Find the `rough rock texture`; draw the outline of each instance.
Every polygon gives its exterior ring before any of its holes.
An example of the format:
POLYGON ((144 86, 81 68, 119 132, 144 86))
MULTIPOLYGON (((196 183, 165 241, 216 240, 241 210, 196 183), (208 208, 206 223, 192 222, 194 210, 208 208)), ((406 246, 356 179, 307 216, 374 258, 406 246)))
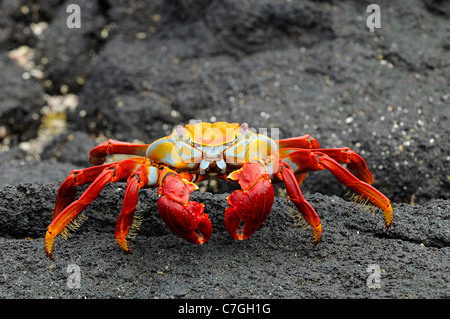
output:
POLYGON ((230 237, 223 226, 226 203, 225 195, 193 193, 192 199, 203 202, 214 226, 213 236, 205 245, 197 246, 186 242, 172 234, 163 223, 156 210, 157 191, 153 190, 142 190, 138 209, 145 218, 138 237, 129 241, 133 250, 131 255, 122 254, 112 235, 125 187, 114 185, 108 186, 95 202, 84 212, 88 219, 79 230, 66 241, 61 238, 55 240, 55 263, 50 262, 43 253, 43 232, 50 218, 57 185, 20 184, 14 187, 5 187, 0 192, 0 225, 2 266, 0 277, 0 296, 10 298, 67 298, 76 297, 99 298, 366 298, 448 298, 450 249, 449 231, 450 223, 450 200, 432 200, 423 205, 394 204, 396 224, 385 234, 381 215, 369 213, 338 197, 317 194, 306 197, 318 211, 323 221, 324 234, 322 243, 313 249, 311 230, 297 228, 292 217, 293 208, 282 198, 277 198, 272 213, 260 229, 247 241, 236 241, 230 237), (380 288, 369 288, 370 264, 380 268, 380 288), (68 266, 74 264, 80 267, 80 288, 70 288, 72 271, 68 266))
POLYGON ((13 63, 6 53, 0 53, 0 95, 1 99, 0 106, 0 143, 5 137, 9 136, 12 143, 16 143, 20 141, 25 141, 30 139, 36 137, 41 118, 40 109, 46 104, 43 97, 44 91, 37 80, 33 78, 24 70, 20 66, 13 63))
POLYGON ((450 70, 449 1, 416 0, 405 3, 380 0, 381 28, 370 31, 366 26, 367 6, 374 1, 277 1, 270 0, 222 1, 108 1, 53 1, 5 0, 0 4, 0 200, 0 257, 0 296, 8 298, 33 297, 140 297, 144 298, 211 297, 358 297, 434 298, 449 297, 449 287, 450 109, 449 80, 450 70), (170 234, 154 209, 157 196, 154 190, 142 190, 140 208, 146 218, 139 235, 133 242, 134 255, 123 255, 116 246, 113 232, 125 185, 109 186, 85 213, 90 218, 69 241, 57 240, 57 261, 53 264, 44 258, 41 241, 51 217, 57 186, 71 170, 88 166, 87 154, 92 145, 110 138, 148 143, 171 132, 175 125, 193 120, 248 122, 251 128, 279 129, 280 139, 310 133, 326 148, 349 146, 364 157, 375 178, 375 185, 393 201, 396 214, 393 228, 384 235, 381 216, 373 216, 341 198, 347 192, 327 171, 310 174, 301 188, 324 220, 324 242, 312 250, 310 229, 298 230, 291 217, 292 208, 279 196, 267 223, 249 240, 236 243, 223 229, 224 191, 232 192, 232 185, 205 183, 204 188, 220 194, 196 193, 191 197, 206 204, 216 230, 211 240, 203 246, 193 246, 170 234), (66 284, 68 264, 78 264, 82 275, 81 289, 69 289, 66 284), (73 3, 80 5, 82 28, 66 28, 67 6, 73 3), (368 266, 380 265, 381 289, 367 288, 368 266), (77 107, 55 105, 51 97, 76 93, 77 107), (11 58, 10 50, 19 48, 30 55, 11 58))

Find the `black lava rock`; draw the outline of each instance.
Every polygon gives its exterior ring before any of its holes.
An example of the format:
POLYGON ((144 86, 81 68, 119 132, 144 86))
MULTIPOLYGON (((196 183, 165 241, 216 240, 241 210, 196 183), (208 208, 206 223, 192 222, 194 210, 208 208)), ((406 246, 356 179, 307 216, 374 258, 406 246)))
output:
POLYGON ((0 297, 5 298, 429 298, 449 298, 449 293, 450 131, 448 82, 450 54, 447 1, 417 0, 408 2, 380 1, 382 27, 370 30, 366 25, 368 1, 277 1, 269 0, 183 1, 177 0, 133 1, 20 0, 0 2, 0 237, 0 297), (126 184, 109 184, 84 213, 90 219, 67 241, 56 238, 54 264, 43 253, 43 237, 50 222, 58 186, 71 170, 87 167, 89 148, 109 138, 148 143, 170 133, 177 124, 187 124, 190 120, 244 122, 257 131, 262 128, 282 139, 311 133, 323 148, 350 147, 363 156, 375 178, 374 185, 391 199, 395 211, 394 224, 386 234, 380 214, 371 214, 343 199, 347 190, 326 171, 310 173, 301 188, 322 219, 324 231, 322 243, 312 249, 310 228, 299 229, 292 217, 293 208, 281 197, 276 197, 272 213, 263 225, 248 241, 234 241, 223 226, 226 197, 235 186, 223 183, 201 185, 201 189, 214 190, 217 194, 194 192, 191 199, 203 203, 215 229, 211 240, 202 246, 194 246, 171 234, 156 211, 157 190, 147 189, 140 191, 138 209, 144 220, 137 238, 130 240, 134 254, 122 255, 113 235, 126 184), (50 105, 43 110, 47 95, 69 94, 77 94, 78 106, 65 108, 57 117, 67 122, 56 135, 49 136, 47 111, 54 112, 50 105), (34 73, 21 67, 8 57, 8 51, 24 45, 34 54, 34 73), (67 28, 68 4, 79 4, 81 12, 81 28, 67 28), (68 267, 78 266, 82 278, 78 290, 68 286, 68 267), (38 146, 32 155, 22 142, 38 146))
POLYGON ((0 54, 0 98, 0 142, 8 137, 10 145, 14 145, 20 142, 36 137, 41 118, 40 110, 45 105, 44 92, 38 81, 28 74, 24 77, 25 70, 9 58, 7 54, 0 54))
POLYGON ((450 260, 449 243, 450 200, 432 200, 423 205, 394 204, 394 224, 386 234, 381 214, 372 214, 338 197, 316 194, 305 198, 314 206, 321 218, 324 231, 322 242, 314 249, 312 245, 312 233, 310 228, 302 229, 295 225, 292 206, 282 198, 276 198, 271 214, 258 231, 246 241, 236 241, 229 236, 224 227, 225 194, 193 193, 192 199, 203 203, 214 227, 213 235, 207 243, 198 246, 184 241, 176 236, 165 226, 156 210, 157 191, 150 189, 140 191, 138 209, 144 219, 137 238, 128 240, 134 253, 126 256, 117 245, 113 234, 125 189, 123 184, 112 184, 106 187, 95 202, 85 210, 86 222, 66 240, 58 237, 55 241, 55 262, 51 262, 44 254, 43 241, 46 227, 50 222, 58 184, 22 184, 0 189, 0 236, 2 261, 0 295, 9 298, 295 298, 448 298, 448 267, 450 260), (79 289, 72 288, 69 281, 70 265, 78 266, 81 278, 79 289))

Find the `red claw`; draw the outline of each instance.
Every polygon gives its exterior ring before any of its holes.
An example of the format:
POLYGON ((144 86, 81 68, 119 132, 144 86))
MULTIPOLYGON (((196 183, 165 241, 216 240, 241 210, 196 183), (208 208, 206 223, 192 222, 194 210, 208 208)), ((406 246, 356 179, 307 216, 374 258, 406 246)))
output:
POLYGON ((164 184, 159 191, 161 196, 157 203, 158 210, 162 218, 168 227, 176 234, 188 241, 197 244, 202 244, 209 240, 212 233, 212 225, 207 214, 204 213, 204 205, 193 201, 189 201, 189 195, 192 190, 198 189, 196 185, 187 181, 176 175, 170 174, 165 179, 164 184))
POLYGON ((244 164, 243 168, 230 174, 229 178, 238 181, 243 190, 235 190, 227 199, 230 206, 225 210, 225 226, 228 232, 233 238, 241 240, 249 238, 262 224, 270 212, 274 201, 274 192, 270 177, 265 170, 265 166, 258 162, 244 164), (241 230, 240 228, 242 221, 244 224, 241 230))

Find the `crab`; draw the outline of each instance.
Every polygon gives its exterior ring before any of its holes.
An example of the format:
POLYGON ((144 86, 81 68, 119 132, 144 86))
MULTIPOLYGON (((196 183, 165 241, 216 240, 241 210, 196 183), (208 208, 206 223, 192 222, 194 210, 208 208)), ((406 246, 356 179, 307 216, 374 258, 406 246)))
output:
POLYGON ((66 236, 70 231, 78 227, 83 220, 81 212, 94 201, 105 186, 110 183, 127 181, 122 209, 115 228, 115 237, 120 248, 127 253, 132 252, 126 238, 137 222, 135 214, 138 201, 138 191, 143 188, 158 188, 157 210, 168 228, 177 235, 194 244, 202 244, 208 241, 212 233, 212 224, 203 204, 189 200, 190 193, 198 189, 197 183, 210 178, 214 178, 237 183, 240 187, 227 197, 228 207, 225 211, 225 228, 232 237, 239 240, 247 239, 260 227, 270 213, 274 200, 273 183, 284 182, 288 199, 295 205, 299 213, 312 228, 315 246, 322 237, 321 220, 311 204, 303 197, 300 187, 308 172, 327 170, 340 182, 354 193, 358 201, 366 203, 383 212, 386 232, 393 222, 393 210, 388 198, 371 185, 374 180, 363 158, 350 148, 320 148, 318 141, 308 134, 304 136, 275 140, 263 134, 258 134, 249 129, 248 124, 218 122, 212 123, 198 122, 184 126, 178 125, 170 135, 159 139, 150 144, 134 144, 109 139, 91 150, 89 160, 93 167, 72 171, 59 188, 51 222, 47 229, 44 246, 46 255, 52 259, 54 238, 58 235, 66 236), (109 154, 125 154, 138 156, 104 164, 109 154), (77 200, 77 186, 91 184, 77 200))

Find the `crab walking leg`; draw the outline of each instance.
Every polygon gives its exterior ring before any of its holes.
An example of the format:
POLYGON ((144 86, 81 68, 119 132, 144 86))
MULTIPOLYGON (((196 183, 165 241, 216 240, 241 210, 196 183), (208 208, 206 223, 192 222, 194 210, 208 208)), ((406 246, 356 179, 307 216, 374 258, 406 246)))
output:
POLYGON ((347 147, 343 148, 317 149, 310 150, 294 148, 285 148, 279 150, 280 159, 290 164, 296 175, 309 171, 308 166, 309 159, 311 152, 319 152, 327 155, 340 163, 346 164, 348 169, 357 177, 361 180, 369 184, 373 183, 374 179, 363 158, 354 151, 347 147), (302 163, 302 165, 297 165, 297 163, 302 163), (304 164, 306 158, 306 164, 304 164))
POLYGON ((95 199, 106 184, 111 181, 114 175, 114 170, 111 168, 107 168, 96 178, 92 184, 79 199, 68 206, 56 217, 48 227, 45 237, 45 251, 48 257, 52 260, 54 237, 61 233, 70 222, 89 204, 95 199))
POLYGON ((48 227, 45 237, 45 251, 48 257, 52 259, 53 247, 54 238, 63 231, 66 227, 80 212, 84 210, 86 206, 93 202, 97 197, 106 184, 126 179, 132 172, 138 164, 137 159, 135 158, 121 161, 108 166, 99 174, 88 188, 79 199, 73 202, 60 213, 59 213, 48 227))
POLYGON ((147 186, 153 186, 156 184, 158 177, 158 171, 156 167, 145 165, 139 165, 131 176, 127 179, 127 186, 125 194, 121 213, 118 218, 115 230, 115 235, 118 245, 124 252, 131 253, 131 250, 127 243, 126 238, 133 223, 135 213, 138 202, 138 190, 147 186))
MULTIPOLYGON (((290 153, 286 156, 280 156, 288 165, 295 167, 294 171, 296 175, 312 171, 322 170, 326 169, 330 171, 338 181, 356 193, 364 197, 370 203, 383 210, 386 227, 386 232, 392 223, 393 217, 393 213, 391 204, 388 198, 375 188, 368 183, 359 179, 337 162, 342 160, 336 154, 332 155, 338 159, 337 161, 326 153, 332 154, 330 150, 325 150, 325 153, 320 152, 323 150, 299 150, 290 153)), ((365 169, 361 162, 357 163, 358 157, 353 163, 361 171, 365 169)))
POLYGON ((136 144, 118 141, 109 139, 91 150, 89 159, 90 163, 95 165, 99 165, 104 163, 108 154, 127 154, 141 156, 145 156, 149 144, 136 144))
POLYGON ((310 203, 303 198, 302 193, 296 179, 293 171, 287 164, 280 161, 280 172, 281 178, 285 184, 287 193, 290 199, 295 205, 306 220, 312 227, 314 236, 315 245, 320 241, 322 234, 322 228, 320 219, 316 212, 310 203))
POLYGON ((69 205, 75 200, 77 192, 77 186, 87 184, 93 182, 98 175, 103 172, 106 168, 111 166, 113 164, 104 164, 106 165, 97 166, 84 169, 80 170, 75 170, 71 172, 58 189, 57 198, 55 205, 53 214, 52 219, 53 220, 69 205))
POLYGON ((159 188, 158 192, 160 197, 157 203, 157 207, 161 217, 169 228, 176 234, 182 238, 192 243, 199 244, 205 243, 210 237, 212 233, 212 225, 208 215, 204 213, 204 205, 193 201, 189 201, 190 192, 199 189, 195 184, 183 178, 177 173, 166 166, 160 174, 159 188))
POLYGON ((386 226, 385 231, 387 231, 391 225, 393 220, 393 211, 392 206, 388 198, 375 188, 367 183, 360 180, 353 175, 333 159, 326 155, 317 154, 318 167, 322 166, 331 172, 339 182, 343 184, 356 193, 362 195, 369 202, 383 210, 385 225, 386 226))
POLYGON ((374 179, 366 164, 364 159, 358 154, 354 151, 347 147, 343 148, 320 149, 316 151, 327 155, 332 158, 339 163, 346 163, 348 170, 354 175, 361 180, 369 184, 373 184, 374 179))
POLYGON ((312 137, 308 134, 306 134, 306 135, 298 137, 294 137, 286 139, 278 140, 275 142, 278 144, 278 148, 280 149, 285 148, 302 148, 306 149, 319 148, 320 146, 317 140, 312 137))

